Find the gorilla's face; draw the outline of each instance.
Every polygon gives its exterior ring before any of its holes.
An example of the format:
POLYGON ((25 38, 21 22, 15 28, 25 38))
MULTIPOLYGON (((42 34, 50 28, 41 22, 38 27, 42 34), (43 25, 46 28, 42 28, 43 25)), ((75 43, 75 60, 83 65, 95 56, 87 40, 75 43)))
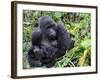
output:
POLYGON ((56 37, 56 24, 49 16, 45 16, 39 19, 39 21, 40 27, 43 33, 48 37, 52 39, 56 37))
POLYGON ((51 39, 55 39, 56 37, 56 32, 53 28, 49 28, 48 30, 47 28, 46 35, 47 37, 51 39))

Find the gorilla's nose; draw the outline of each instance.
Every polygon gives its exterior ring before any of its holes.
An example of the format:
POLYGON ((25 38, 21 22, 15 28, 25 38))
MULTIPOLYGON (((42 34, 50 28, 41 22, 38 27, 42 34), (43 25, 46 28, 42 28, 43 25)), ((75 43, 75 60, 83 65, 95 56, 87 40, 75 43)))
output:
POLYGON ((50 29, 50 35, 49 33, 50 38, 55 38, 56 36, 56 32, 54 30, 50 29))
POLYGON ((51 32, 51 36, 56 36, 56 32, 51 32))
POLYGON ((55 38, 56 37, 56 33, 54 32, 53 31, 50 35, 51 38, 55 38))

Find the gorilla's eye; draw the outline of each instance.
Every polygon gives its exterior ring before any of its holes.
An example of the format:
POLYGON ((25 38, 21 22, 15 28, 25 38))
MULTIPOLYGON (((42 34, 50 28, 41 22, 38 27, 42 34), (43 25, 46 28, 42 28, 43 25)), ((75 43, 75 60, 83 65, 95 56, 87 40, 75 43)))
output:
POLYGON ((47 28, 51 28, 55 26, 54 24, 50 24, 50 26, 49 24, 47 28))
POLYGON ((52 25, 50 25, 46 28, 48 29, 52 27, 52 25))

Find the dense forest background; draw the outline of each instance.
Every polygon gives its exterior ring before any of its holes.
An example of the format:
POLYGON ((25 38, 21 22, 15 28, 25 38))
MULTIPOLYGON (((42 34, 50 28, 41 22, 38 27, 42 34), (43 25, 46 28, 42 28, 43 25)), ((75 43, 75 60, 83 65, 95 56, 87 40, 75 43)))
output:
POLYGON ((33 30, 38 27, 38 18, 40 18, 42 16, 47 16, 45 15, 52 17, 53 20, 58 23, 63 23, 67 31, 73 34, 76 37, 73 37, 73 40, 75 40, 75 47, 69 51, 66 51, 66 54, 64 56, 57 60, 56 64, 54 66, 55 68, 60 67, 73 67, 80 66, 78 67, 82 66, 80 67, 87 66, 91 66, 91 32, 90 34, 91 26, 91 14, 89 13, 82 13, 66 12, 62 12, 46 11, 37 11, 27 10, 23 10, 23 69, 25 69, 30 68, 28 62, 27 57, 28 49, 30 48, 31 44, 31 34, 33 30))

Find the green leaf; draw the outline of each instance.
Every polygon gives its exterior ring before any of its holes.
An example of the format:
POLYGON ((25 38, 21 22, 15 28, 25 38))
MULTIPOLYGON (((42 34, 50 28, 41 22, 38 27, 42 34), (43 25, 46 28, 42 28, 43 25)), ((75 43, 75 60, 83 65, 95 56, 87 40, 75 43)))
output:
POLYGON ((86 39, 80 44, 85 48, 86 48, 90 46, 91 44, 91 40, 89 39, 86 40, 86 39))

